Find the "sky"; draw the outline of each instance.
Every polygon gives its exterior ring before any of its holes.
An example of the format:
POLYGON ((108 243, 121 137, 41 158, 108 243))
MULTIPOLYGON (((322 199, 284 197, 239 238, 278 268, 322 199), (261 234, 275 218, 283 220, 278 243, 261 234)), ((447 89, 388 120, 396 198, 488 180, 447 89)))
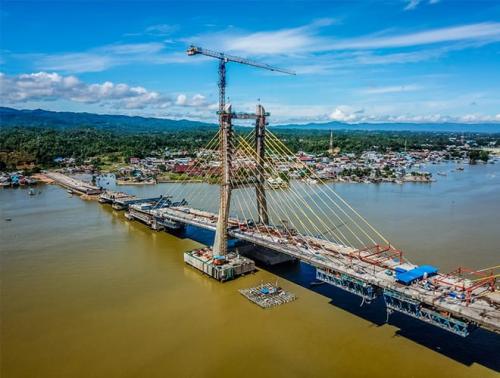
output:
POLYGON ((221 1, 100 1, 14 1, 2 0, 0 4, 0 105, 23 109, 43 108, 49 110, 149 116, 164 118, 217 121, 217 59, 201 56, 186 56, 186 48, 191 44, 295 71, 297 75, 288 75, 234 63, 227 65, 227 96, 235 111, 252 111, 259 102, 271 113, 270 122, 275 124, 338 121, 353 123, 366 122, 469 123, 500 122, 500 0, 464 1, 451 0, 337 1, 221 1))

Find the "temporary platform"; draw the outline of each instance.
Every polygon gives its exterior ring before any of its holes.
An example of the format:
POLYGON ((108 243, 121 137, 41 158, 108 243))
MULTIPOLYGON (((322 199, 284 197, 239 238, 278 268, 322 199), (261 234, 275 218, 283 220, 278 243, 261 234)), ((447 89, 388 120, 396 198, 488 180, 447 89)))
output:
POLYGON ((113 204, 116 200, 121 199, 130 198, 134 198, 135 197, 129 195, 129 194, 122 192, 117 192, 109 190, 106 190, 100 194, 98 202, 102 204, 113 204))
POLYGON ((256 287, 245 289, 240 289, 239 292, 248 299, 263 308, 268 308, 277 306, 294 301, 296 297, 293 293, 287 292, 277 285, 274 285, 270 283, 265 283, 256 287))
POLYGON ((139 204, 147 202, 154 203, 158 203, 158 201, 162 200, 162 196, 158 197, 148 198, 137 198, 137 197, 133 195, 128 195, 130 196, 118 197, 120 198, 115 198, 112 203, 112 208, 119 211, 128 209, 131 205, 139 204))

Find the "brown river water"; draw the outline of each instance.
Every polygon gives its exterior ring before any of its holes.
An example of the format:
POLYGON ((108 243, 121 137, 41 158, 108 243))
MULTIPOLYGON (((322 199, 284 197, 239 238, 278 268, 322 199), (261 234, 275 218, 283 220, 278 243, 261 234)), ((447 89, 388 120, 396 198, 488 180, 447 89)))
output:
MULTIPOLYGON (((392 315, 387 325, 383 303, 360 306, 360 299, 326 285, 309 287, 314 278, 314 270, 303 264, 291 264, 273 268, 262 268, 255 274, 222 284, 207 278, 183 263, 182 253, 210 240, 210 233, 190 229, 184 234, 176 236, 163 232, 154 232, 139 223, 127 221, 122 214, 96 202, 84 201, 56 186, 39 186, 40 194, 30 197, 25 189, 0 189, 1 308, 0 377, 333 377, 498 377, 500 370, 500 337, 480 329, 464 339, 401 315, 392 315), (276 281, 299 297, 296 301, 273 309, 263 310, 243 298, 236 290, 267 281, 276 281)), ((461 265, 477 268, 498 265, 500 257, 500 164, 465 167, 464 172, 451 172, 453 166, 439 166, 439 170, 448 170, 448 175, 431 184, 337 184, 335 189, 415 262, 433 264, 446 271, 461 265)), ((120 188, 142 196, 169 192, 171 184, 125 187, 120 188)), ((216 188, 207 186, 207 190, 216 194, 216 188)))

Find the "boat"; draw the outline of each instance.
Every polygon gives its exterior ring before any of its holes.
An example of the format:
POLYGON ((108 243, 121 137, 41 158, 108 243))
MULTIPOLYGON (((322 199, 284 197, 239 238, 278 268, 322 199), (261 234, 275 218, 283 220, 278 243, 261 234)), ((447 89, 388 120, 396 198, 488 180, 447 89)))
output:
POLYGON ((310 286, 317 286, 325 284, 325 282, 319 281, 312 281, 311 283, 310 281, 310 286))
POLYGON ((271 178, 267 179, 267 183, 270 189, 275 189, 286 188, 288 187, 288 183, 279 177, 275 178, 271 178))
POLYGON ((35 179, 31 178, 26 178, 25 181, 26 185, 32 186, 30 185, 35 185, 39 182, 35 179))
POLYGON ((318 182, 317 180, 309 178, 308 178, 304 180, 307 184, 317 184, 318 182))
POLYGON ((36 193, 34 189, 30 188, 28 194, 31 196, 35 195, 36 193))
POLYGON ((71 189, 67 189, 67 193, 71 195, 75 194, 74 193, 71 189))
POLYGON ((437 175, 442 176, 447 176, 447 173, 445 172, 438 172, 437 175))

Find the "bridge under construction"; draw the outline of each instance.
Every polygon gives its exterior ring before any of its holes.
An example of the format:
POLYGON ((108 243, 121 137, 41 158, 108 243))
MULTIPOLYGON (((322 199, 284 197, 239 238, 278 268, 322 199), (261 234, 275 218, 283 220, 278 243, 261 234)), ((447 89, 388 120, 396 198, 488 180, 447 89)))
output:
POLYGON ((192 46, 188 51, 189 55, 203 54, 219 59, 219 129, 210 142, 200 150, 184 175, 186 181, 195 176, 203 181, 219 183, 218 212, 207 210, 207 189, 202 185, 175 184, 165 196, 155 200, 130 202, 126 218, 139 220, 156 230, 177 230, 188 225, 216 232, 213 246, 184 253, 184 262, 222 282, 250 272, 255 269, 254 261, 228 250, 228 239, 234 239, 299 260, 316 268, 316 278, 359 297, 362 304, 368 305, 378 297, 384 297, 388 317, 393 312, 401 313, 465 337, 477 326, 500 334, 500 295, 496 289, 497 266, 490 269, 468 269, 461 267, 452 272, 444 273, 434 266, 413 263, 329 185, 321 185, 322 181, 312 168, 290 151, 282 140, 267 128, 269 115, 261 104, 257 105, 255 113, 234 112, 230 104, 225 104, 226 62, 237 62, 275 71, 290 73, 284 70, 192 46), (245 133, 236 133, 232 123, 239 120, 253 121, 254 125, 245 133), (285 166, 293 168, 297 178, 291 178, 285 166), (195 200, 202 206, 188 206, 195 200), (282 185, 269 185, 279 179, 282 185))

